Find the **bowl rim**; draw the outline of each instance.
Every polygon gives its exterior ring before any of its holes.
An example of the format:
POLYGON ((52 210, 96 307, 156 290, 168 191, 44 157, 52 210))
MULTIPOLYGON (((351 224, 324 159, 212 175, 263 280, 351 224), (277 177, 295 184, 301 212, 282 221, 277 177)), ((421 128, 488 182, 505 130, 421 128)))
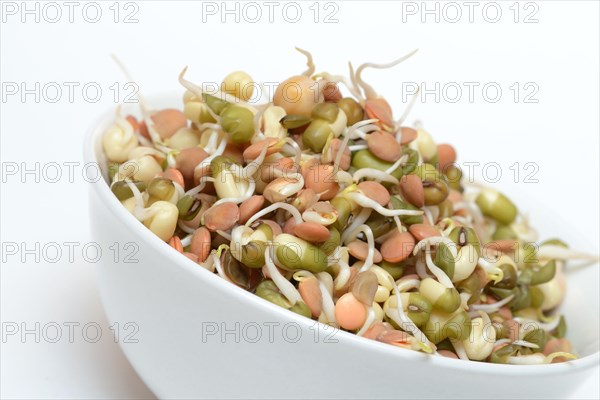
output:
MULTIPOLYGON (((296 323, 306 329, 321 323, 286 310, 259 297, 229 282, 202 268, 198 268, 197 264, 185 257, 182 257, 168 245, 141 224, 127 211, 113 194, 103 175, 103 179, 88 182, 94 188, 90 191, 98 197, 105 207, 120 220, 128 229, 137 233, 141 242, 152 246, 162 255, 172 261, 173 267, 178 268, 192 277, 223 291, 243 303, 247 302, 257 308, 262 308, 282 320, 296 323)), ((360 347, 369 351, 391 354, 401 361, 422 361, 431 363, 439 367, 471 372, 476 369, 478 373, 527 376, 563 374, 592 368, 600 364, 600 351, 567 362, 541 365, 510 365, 454 359, 445 357, 433 357, 427 354, 382 343, 338 329, 335 334, 338 341, 347 341, 348 345, 360 347)), ((111 123, 115 113, 115 107, 112 107, 96 118, 86 134, 83 145, 84 164, 95 163, 100 171, 104 170, 101 164, 104 160, 98 160, 95 153, 95 145, 106 128, 111 123)), ((164 101, 173 100, 175 91, 168 91, 146 97, 151 100, 164 101)))

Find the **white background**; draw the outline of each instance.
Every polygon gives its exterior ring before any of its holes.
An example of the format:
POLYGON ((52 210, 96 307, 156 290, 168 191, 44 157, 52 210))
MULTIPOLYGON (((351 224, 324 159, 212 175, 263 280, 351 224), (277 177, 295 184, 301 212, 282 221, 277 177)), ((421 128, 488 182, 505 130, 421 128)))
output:
MULTIPOLYGON (((286 22, 279 7, 270 23, 265 5, 261 22, 236 22, 231 14, 223 25, 219 14, 203 18, 201 2, 135 2, 137 24, 121 22, 132 9, 120 5, 119 23, 115 23, 111 2, 101 3, 102 17, 96 24, 85 21, 80 3, 69 23, 68 9, 61 5, 62 19, 54 24, 47 21, 56 15, 50 8, 36 23, 35 16, 4 13, 1 28, 1 82, 26 83, 28 89, 54 81, 63 87, 62 99, 50 103, 56 92, 42 93, 38 103, 33 96, 3 95, 1 107, 2 212, 2 242, 24 243, 28 248, 53 242, 89 242, 87 189, 81 166, 74 166, 75 180, 69 183, 68 168, 62 167, 62 178, 55 184, 34 175, 6 175, 6 169, 22 161, 28 168, 53 162, 81 162, 83 134, 101 112, 116 105, 109 87, 116 82, 123 88, 126 80, 109 57, 114 52, 128 65, 145 94, 178 89, 177 75, 185 65, 190 65, 189 78, 198 81, 218 81, 231 70, 245 69, 258 81, 275 82, 305 70, 303 57, 293 50, 294 45, 313 51, 317 69, 346 74, 348 59, 357 65, 363 62, 388 62, 417 47, 421 51, 410 61, 389 71, 367 71, 364 76, 394 107, 398 116, 404 108, 402 82, 425 82, 428 89, 456 81, 463 89, 463 98, 455 103, 429 95, 413 109, 409 122, 419 117, 437 141, 455 143, 460 161, 497 162, 504 172, 498 185, 529 213, 533 222, 552 219, 551 232, 543 232, 541 237, 560 236, 562 224, 576 224, 592 251, 598 253, 599 155, 599 7, 597 2, 538 1, 526 9, 522 2, 516 24, 513 2, 498 2, 502 15, 496 24, 484 20, 481 2, 469 23, 468 9, 459 1, 462 19, 450 24, 456 11, 448 8, 437 23, 433 14, 421 23, 421 13, 405 15, 401 3, 356 1, 337 3, 336 23, 324 23, 324 4, 315 24, 311 3, 301 3, 302 17, 298 23, 286 22), (104 91, 96 104, 83 98, 81 86, 95 81, 104 91), (483 98, 481 86, 495 81, 504 91, 496 104, 483 98), (523 164, 536 163, 538 183, 523 183, 523 164), (525 103, 524 83, 537 84, 536 103, 525 103), (473 103, 469 101, 465 82, 479 82, 473 103), (72 103, 63 82, 78 82, 72 103), (519 161, 522 174, 517 184, 509 167, 519 161), (510 85, 520 83, 521 93, 515 104, 510 85), (523 23, 534 7, 536 23, 523 23), (536 205, 553 210, 552 214, 541 214, 536 205)), ((58 263, 4 254, 1 271, 1 323, 23 323, 30 329, 39 324, 79 322, 72 344, 65 326, 59 343, 35 342, 35 335, 7 337, 1 345, 1 397, 6 398, 146 398, 152 396, 121 354, 105 319, 94 280, 94 263, 84 261, 79 246, 71 263, 66 252, 58 263), (97 343, 87 343, 80 330, 87 322, 101 325, 103 336, 97 343)), ((598 374, 573 394, 573 398, 599 398, 598 374)), ((494 18, 494 10, 488 9, 487 19, 494 18)), ((56 171, 45 170, 52 180, 56 171)), ((107 248, 102 257, 111 257, 107 248)), ((444 3, 437 3, 441 14, 444 3)))

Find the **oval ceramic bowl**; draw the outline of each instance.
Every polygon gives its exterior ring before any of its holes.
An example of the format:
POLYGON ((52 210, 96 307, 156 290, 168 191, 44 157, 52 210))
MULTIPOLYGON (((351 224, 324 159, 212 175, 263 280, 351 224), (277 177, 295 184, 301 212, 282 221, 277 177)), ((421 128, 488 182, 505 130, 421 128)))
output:
MULTIPOLYGON (((132 216, 113 195, 105 181, 92 183, 90 211, 93 238, 105 247, 117 243, 121 251, 115 262, 105 262, 96 269, 104 308, 110 321, 128 325, 128 333, 138 330, 132 337, 120 337, 120 345, 133 366, 152 391, 160 398, 414 398, 433 397, 456 398, 557 398, 572 392, 599 364, 599 334, 598 267, 592 267, 568 272, 568 294, 562 308, 568 319, 570 338, 581 357, 573 362, 536 366, 500 365, 435 357, 362 338, 346 332, 333 330, 274 305, 227 282, 193 263, 156 237, 132 216)), ((104 164, 100 135, 114 120, 114 110, 110 110, 92 127, 85 144, 85 162, 104 164)), ((152 104, 159 106, 179 105, 180 95, 164 95, 152 104)), ((578 238, 572 230, 570 238, 578 238)))

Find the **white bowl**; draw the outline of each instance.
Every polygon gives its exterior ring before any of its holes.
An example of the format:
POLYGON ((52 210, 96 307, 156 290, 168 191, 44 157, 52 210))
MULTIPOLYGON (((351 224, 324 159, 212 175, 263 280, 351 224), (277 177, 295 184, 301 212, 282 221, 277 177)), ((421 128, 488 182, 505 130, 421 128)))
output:
MULTIPOLYGON (((104 180, 91 185, 90 212, 93 238, 105 249, 115 243, 121 248, 117 263, 106 255, 97 269, 101 297, 109 320, 121 326, 120 345, 132 365, 151 390, 160 398, 421 398, 425 397, 464 398, 553 398, 566 396, 587 378, 599 361, 599 334, 598 267, 590 267, 568 273, 568 294, 562 309, 568 319, 569 337, 582 358, 566 363, 535 366, 500 365, 435 357, 365 339, 343 331, 335 331, 272 304, 231 284, 198 266, 169 247, 130 215, 111 192, 104 180), (125 256, 134 252, 137 245, 140 249, 132 256, 139 262, 128 263, 125 256), (124 334, 133 332, 135 327, 138 331, 128 339, 124 334)), ((85 144, 85 161, 104 165, 100 135, 114 120, 114 110, 110 110, 92 127, 85 144)), ((152 103, 163 107, 180 104, 180 95, 167 94, 152 103)), ((575 230, 567 230, 564 238, 578 238, 575 230)))

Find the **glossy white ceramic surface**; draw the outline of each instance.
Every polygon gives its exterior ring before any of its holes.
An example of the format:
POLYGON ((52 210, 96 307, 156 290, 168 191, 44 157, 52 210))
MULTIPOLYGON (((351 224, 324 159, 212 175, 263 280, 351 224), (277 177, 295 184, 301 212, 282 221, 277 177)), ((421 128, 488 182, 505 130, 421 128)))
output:
MULTIPOLYGON (((562 308, 569 322, 569 337, 582 358, 568 363, 537 366, 513 366, 479 363, 435 357, 378 343, 344 332, 327 330, 315 322, 282 309, 249 293, 198 267, 157 238, 122 207, 103 180, 91 186, 91 223, 94 239, 103 244, 134 242, 139 248, 134 263, 104 261, 97 269, 98 280, 106 313, 112 322, 132 322, 138 325, 137 343, 120 342, 124 352, 138 373, 156 395, 162 398, 307 398, 416 398, 438 397, 453 398, 552 398, 565 396, 576 388, 598 364, 599 333, 598 268, 594 266, 568 272, 568 296, 562 308)), ((101 134, 112 121, 115 110, 110 110, 90 130, 85 150, 86 162, 102 162, 101 134)), ((163 96, 155 105, 177 105, 180 94, 163 96)), ((566 233, 579 240, 577 232, 565 227, 566 233)), ((580 247, 587 243, 569 241, 580 247)))

